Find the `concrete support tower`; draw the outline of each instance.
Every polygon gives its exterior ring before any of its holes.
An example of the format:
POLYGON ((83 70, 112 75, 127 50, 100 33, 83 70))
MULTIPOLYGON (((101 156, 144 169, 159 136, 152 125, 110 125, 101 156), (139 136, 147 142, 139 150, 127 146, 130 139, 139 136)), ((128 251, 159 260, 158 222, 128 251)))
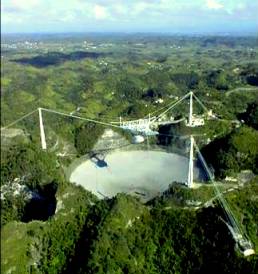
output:
POLYGON ((38 108, 39 115, 40 129, 41 145, 43 150, 46 150, 47 148, 45 136, 43 121, 42 114, 42 109, 40 108, 38 108))
POLYGON ((191 90, 190 95, 190 101, 189 112, 189 116, 188 123, 190 127, 193 126, 192 116, 193 114, 193 93, 191 90))
POLYGON ((193 166, 194 168, 193 159, 193 155, 194 143, 194 139, 192 135, 191 134, 190 141, 190 147, 189 164, 188 177, 187 186, 190 188, 194 187, 193 186, 193 166))

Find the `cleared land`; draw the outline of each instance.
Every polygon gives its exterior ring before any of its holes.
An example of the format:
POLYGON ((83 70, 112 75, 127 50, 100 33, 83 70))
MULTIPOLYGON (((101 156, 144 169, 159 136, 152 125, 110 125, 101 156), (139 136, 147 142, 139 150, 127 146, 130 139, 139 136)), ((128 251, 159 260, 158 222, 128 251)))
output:
MULTIPOLYGON (((95 163, 90 160, 87 160, 75 168, 70 177, 70 181, 79 184, 96 195, 100 198, 108 197, 112 197, 119 193, 123 192, 138 196, 144 201, 147 201, 158 195, 162 192, 166 190, 173 181, 182 182, 186 182, 188 173, 188 158, 176 154, 158 151, 116 151, 106 156, 105 160, 108 166, 100 168, 95 163)), ((202 174, 196 166, 194 172, 196 180, 202 174)))

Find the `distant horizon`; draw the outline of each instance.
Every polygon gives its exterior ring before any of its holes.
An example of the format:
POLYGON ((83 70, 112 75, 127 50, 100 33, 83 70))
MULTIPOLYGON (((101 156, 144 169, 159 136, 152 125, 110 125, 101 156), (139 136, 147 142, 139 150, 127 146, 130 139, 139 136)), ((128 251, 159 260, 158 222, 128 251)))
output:
POLYGON ((102 35, 154 35, 175 36, 179 35, 188 36, 196 36, 200 35, 211 36, 215 35, 222 36, 257 36, 258 38, 258 30, 251 30, 249 31, 236 32, 238 31, 231 32, 225 31, 226 32, 221 31, 207 32, 179 32, 151 31, 66 31, 52 32, 48 31, 28 32, 5 32, 1 31, 1 36, 6 35, 89 35, 93 34, 102 35))
POLYGON ((177 34, 209 34, 224 33, 233 34, 258 33, 258 20, 257 16, 258 6, 258 2, 251 0, 181 0, 179 1, 171 0, 68 0, 2 0, 1 6, 2 10, 1 23, 1 31, 6 34, 55 33, 154 33, 177 34))

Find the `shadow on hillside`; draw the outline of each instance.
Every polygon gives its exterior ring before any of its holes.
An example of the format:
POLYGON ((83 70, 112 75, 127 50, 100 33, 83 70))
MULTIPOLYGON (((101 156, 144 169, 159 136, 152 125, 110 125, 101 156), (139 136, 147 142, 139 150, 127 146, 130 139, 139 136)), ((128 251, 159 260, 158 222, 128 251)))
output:
POLYGON ((42 68, 53 65, 59 65, 67 61, 73 61, 80 60, 86 58, 95 59, 97 58, 106 56, 107 55, 103 53, 91 52, 78 51, 70 53, 51 52, 43 55, 39 55, 34 57, 28 58, 24 58, 16 59, 12 60, 12 62, 16 62, 21 64, 30 65, 38 68, 42 68))

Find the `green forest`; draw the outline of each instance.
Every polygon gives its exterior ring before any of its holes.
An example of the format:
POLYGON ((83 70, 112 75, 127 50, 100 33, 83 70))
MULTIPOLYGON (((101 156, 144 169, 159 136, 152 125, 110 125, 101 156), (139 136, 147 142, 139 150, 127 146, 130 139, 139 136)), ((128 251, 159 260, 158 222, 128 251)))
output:
MULTIPOLYGON (((215 273, 258 274, 258 78, 258 46, 256 37, 202 36, 198 37, 160 35, 86 35, 60 36, 7 35, 2 37, 1 96, 1 273, 47 273, 51 274, 90 273, 149 273, 198 274, 215 273), (150 138, 151 145, 171 147, 181 141, 177 136, 194 134, 208 165, 214 170, 215 180, 245 233, 252 243, 256 254, 245 258, 240 252, 225 222, 226 216, 209 181, 196 189, 189 189, 171 179, 169 190, 144 204, 139 198, 121 193, 112 198, 99 199, 81 186, 69 182, 67 171, 73 161, 92 152, 94 146, 103 133, 105 126, 44 112, 44 122, 48 147, 45 152, 41 148, 37 112, 5 130, 6 126, 40 107, 103 121, 119 121, 119 116, 129 120, 144 117, 169 104, 192 90, 208 109, 212 109, 219 119, 208 121, 203 127, 187 128, 183 122, 159 128, 160 136, 150 138), (28 47, 29 42, 35 46, 28 47)), ((188 106, 180 105, 173 114, 175 119, 186 118, 188 106)), ((131 135, 118 129, 114 130, 130 141, 131 135)), ((194 106, 196 112, 202 111, 194 106)))

